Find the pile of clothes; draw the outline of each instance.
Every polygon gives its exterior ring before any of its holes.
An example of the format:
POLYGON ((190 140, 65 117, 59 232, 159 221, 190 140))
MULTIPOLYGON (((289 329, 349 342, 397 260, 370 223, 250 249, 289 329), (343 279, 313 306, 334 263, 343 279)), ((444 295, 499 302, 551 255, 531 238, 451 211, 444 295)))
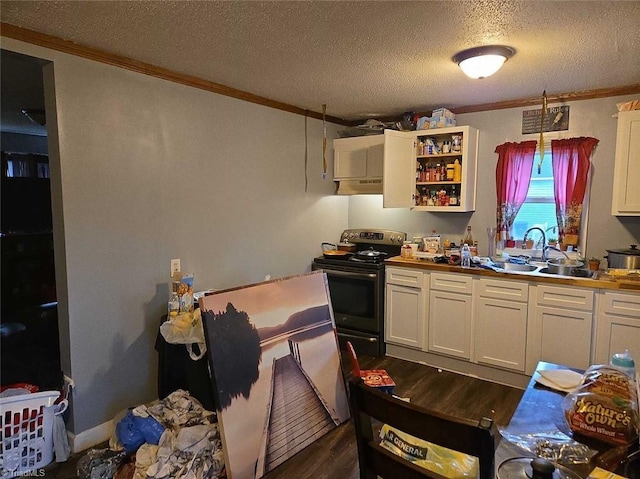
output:
POLYGON ((217 479, 226 477, 224 458, 221 438, 215 413, 205 410, 198 401, 183 390, 177 390, 165 398, 149 405, 142 405, 128 411, 116 424, 115 435, 111 438, 109 450, 92 450, 78 462, 78 477, 82 479, 170 479, 217 479))

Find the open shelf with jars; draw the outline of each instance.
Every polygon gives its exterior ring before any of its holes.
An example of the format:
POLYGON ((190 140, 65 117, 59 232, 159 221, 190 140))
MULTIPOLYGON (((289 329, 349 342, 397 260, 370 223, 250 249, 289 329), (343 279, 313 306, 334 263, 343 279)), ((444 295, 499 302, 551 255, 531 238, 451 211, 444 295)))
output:
POLYGON ((469 126, 461 126, 439 129, 421 130, 410 132, 385 131, 384 198, 384 207, 409 207, 421 211, 446 212, 463 212, 475 210, 477 154, 478 150, 478 130, 469 126))

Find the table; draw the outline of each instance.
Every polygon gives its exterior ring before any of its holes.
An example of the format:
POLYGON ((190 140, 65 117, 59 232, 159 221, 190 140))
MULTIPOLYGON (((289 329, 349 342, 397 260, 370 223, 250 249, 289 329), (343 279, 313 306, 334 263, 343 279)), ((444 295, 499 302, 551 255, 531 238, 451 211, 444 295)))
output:
MULTIPOLYGON (((505 430, 513 434, 529 432, 529 433, 559 430, 570 436, 571 432, 564 418, 562 404, 565 394, 538 384, 532 377, 508 425, 505 430)), ((573 465, 569 468, 583 477, 587 477, 596 464, 602 453, 605 453, 616 447, 586 438, 580 438, 579 442, 586 444, 590 447, 599 451, 589 464, 583 465, 573 465)), ((496 451, 496 473, 501 462, 512 457, 534 456, 506 440, 502 439, 496 451)), ((568 369, 564 366, 546 362, 539 362, 536 370, 561 369, 568 369)), ((582 370, 572 369, 582 374, 582 370)))

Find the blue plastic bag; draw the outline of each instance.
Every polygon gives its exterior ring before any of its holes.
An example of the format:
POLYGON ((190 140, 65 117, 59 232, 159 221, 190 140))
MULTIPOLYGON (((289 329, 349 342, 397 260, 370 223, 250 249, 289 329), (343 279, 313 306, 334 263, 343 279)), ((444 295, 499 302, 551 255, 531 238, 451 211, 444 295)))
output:
POLYGON ((139 447, 145 443, 157 445, 164 431, 164 427, 151 416, 145 417, 140 417, 133 414, 132 411, 128 411, 124 418, 117 423, 116 428, 116 435, 118 440, 123 446, 125 450, 128 454, 136 452, 139 447))
POLYGON ((134 423, 142 435, 146 443, 157 445, 165 429, 160 423, 151 416, 145 417, 141 417, 133 415, 133 419, 134 423))
POLYGON ((124 418, 120 420, 116 426, 116 435, 119 441, 123 446, 125 450, 128 454, 136 452, 139 447, 146 441, 142 433, 136 424, 135 425, 134 417, 131 411, 128 411, 124 418))

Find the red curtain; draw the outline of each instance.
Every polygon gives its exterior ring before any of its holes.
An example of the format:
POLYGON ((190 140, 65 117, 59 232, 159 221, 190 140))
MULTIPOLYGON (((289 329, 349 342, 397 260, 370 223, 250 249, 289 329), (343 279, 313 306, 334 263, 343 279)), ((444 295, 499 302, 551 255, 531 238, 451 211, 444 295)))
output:
POLYGON ((537 141, 526 141, 525 142, 515 143, 508 142, 496 147, 495 151, 498 155, 498 161, 496 169, 497 215, 497 227, 501 234, 501 239, 509 239, 512 226, 516 216, 526 197, 529 187, 537 141))
POLYGON ((588 137, 566 139, 555 140, 551 142, 553 172, 554 176, 554 193, 556 205, 556 214, 558 223, 560 240, 565 245, 578 246, 582 212, 582 204, 588 183, 591 153, 600 140, 588 137))

